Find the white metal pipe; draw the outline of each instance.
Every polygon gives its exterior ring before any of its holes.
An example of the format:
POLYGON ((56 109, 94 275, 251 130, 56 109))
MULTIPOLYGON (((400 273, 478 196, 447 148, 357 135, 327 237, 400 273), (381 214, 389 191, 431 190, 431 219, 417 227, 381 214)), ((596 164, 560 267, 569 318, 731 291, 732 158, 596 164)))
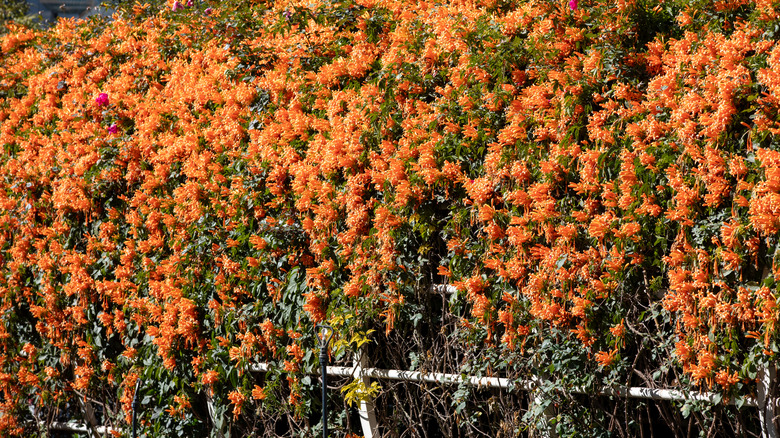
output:
MULTIPOLYGON (((629 387, 617 386, 604 388, 598 391, 598 395, 614 396, 630 398, 676 401, 684 401, 688 400, 708 402, 714 404, 719 402, 722 398, 721 394, 710 392, 695 392, 670 389, 661 389, 642 387, 629 387)), ((746 397, 744 406, 753 407, 757 406, 756 400, 752 397, 746 397)), ((586 393, 586 391, 581 389, 573 391, 577 393, 586 393)), ((728 400, 728 404, 735 404, 735 400, 728 400)))
MULTIPOLYGON (((514 386, 510 379, 493 377, 487 377, 465 376, 459 374, 437 373, 427 373, 416 371, 408 371, 387 369, 369 368, 361 368, 361 376, 371 377, 381 379, 426 382, 446 384, 455 384, 466 383, 474 386, 478 386, 502 388, 509 388, 514 386)), ((339 367, 335 366, 327 368, 329 374, 344 376, 352 376, 354 372, 352 367, 339 367)), ((521 389, 531 389, 529 388, 523 388, 521 385, 521 389)))
MULTIPOLYGON (((55 430, 69 432, 83 433, 90 434, 92 431, 88 425, 80 423, 70 422, 53 422, 48 425, 42 422, 39 426, 46 427, 50 430, 55 430)), ((108 435, 115 431, 122 433, 122 429, 115 429, 111 427, 103 426, 98 426, 94 429, 101 435, 108 435)))
MULTIPOLYGON (((436 383, 443 384, 456 384, 465 383, 473 386, 506 389, 513 388, 527 391, 535 388, 539 384, 531 380, 512 381, 511 379, 494 377, 482 377, 445 373, 429 373, 389 369, 344 367, 340 366, 330 366, 326 369, 329 375, 339 376, 370 377, 379 379, 436 383)), ((676 401, 684 401, 688 400, 715 403, 721 399, 722 395, 712 392, 695 392, 672 389, 660 389, 644 387, 634 387, 614 386, 592 391, 581 388, 570 388, 571 392, 579 394, 595 393, 599 395, 646 399, 676 401)), ((251 370, 257 372, 264 372, 270 370, 267 363, 258 363, 252 365, 251 370)), ((746 396, 744 406, 754 407, 758 406, 755 398, 746 396)), ((729 400, 728 404, 734 404, 736 400, 729 400)))
POLYGON ((250 371, 253 372, 268 372, 270 368, 267 363, 262 362, 260 363, 252 363, 250 366, 250 371))
POLYGON ((448 295, 452 295, 457 293, 457 289, 455 286, 448 284, 434 284, 430 287, 432 292, 437 293, 448 295))

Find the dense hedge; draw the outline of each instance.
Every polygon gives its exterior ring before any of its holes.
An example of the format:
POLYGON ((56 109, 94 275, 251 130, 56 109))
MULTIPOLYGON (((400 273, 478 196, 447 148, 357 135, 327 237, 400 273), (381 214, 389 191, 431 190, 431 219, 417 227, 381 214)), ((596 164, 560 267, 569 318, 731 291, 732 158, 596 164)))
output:
MULTIPOLYGON (((515 433, 545 419, 561 433, 635 434, 644 427, 588 401, 573 402, 567 388, 621 384, 714 390, 740 403, 755 392, 755 373, 778 354, 778 270, 780 266, 780 60, 778 4, 771 1, 605 1, 497 0, 438 2, 375 0, 278 1, 182 2, 121 8, 112 20, 60 21, 47 31, 15 27, 0 39, 0 394, 0 435, 28 435, 41 423, 80 414, 79 401, 92 401, 104 422, 127 430, 135 382, 143 378, 142 429, 150 436, 194 436, 205 433, 314 435, 318 431, 317 383, 306 373, 317 369, 315 323, 327 321, 337 329, 333 358, 346 364, 361 342, 386 366, 522 378, 542 375, 547 382, 533 403, 514 401, 523 418, 495 418, 467 388, 441 393, 431 409, 455 415, 445 435, 515 433), (454 284, 459 292, 449 297, 431 285, 454 284), (270 362, 268 374, 251 373, 251 363, 270 362)), ((756 431, 749 409, 687 404, 675 407, 667 426, 732 424, 724 433, 756 431)), ((359 432, 339 391, 332 391, 337 433, 359 432)), ((383 388, 387 413, 419 399, 412 390, 383 388)), ((383 430, 390 435, 421 434, 404 419, 386 415, 383 430)), ((372 392, 352 385, 349 397, 372 392)))

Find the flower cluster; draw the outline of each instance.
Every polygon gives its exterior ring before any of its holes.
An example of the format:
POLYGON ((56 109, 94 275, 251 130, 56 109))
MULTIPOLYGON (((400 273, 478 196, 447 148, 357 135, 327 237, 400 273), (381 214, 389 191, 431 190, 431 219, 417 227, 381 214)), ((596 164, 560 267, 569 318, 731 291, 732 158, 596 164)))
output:
POLYGON ((449 303, 464 309, 458 349, 489 348, 526 372, 550 368, 538 361, 547 345, 569 343, 580 358, 556 373, 610 375, 643 347, 642 334, 665 337, 691 384, 735 392, 751 379, 750 368, 775 358, 777 345, 780 208, 780 156, 773 138, 780 133, 780 47, 770 35, 780 16, 768 2, 720 2, 717 11, 694 10, 683 2, 550 2, 545 0, 450 2, 363 0, 355 2, 173 2, 159 10, 139 4, 108 22, 62 20, 45 32, 16 28, 1 38, 0 83, 0 406, 0 434, 22 434, 27 404, 64 403, 75 394, 99 395, 109 386, 127 422, 136 380, 165 380, 156 390, 183 429, 194 435, 203 427, 192 407, 208 395, 236 422, 265 406, 305 417, 305 371, 315 365, 313 324, 330 320, 343 335, 377 327, 387 332, 407 322, 404 310, 434 283, 452 283, 458 291, 449 303), (249 368, 256 360, 273 364, 265 384, 251 379, 249 368))

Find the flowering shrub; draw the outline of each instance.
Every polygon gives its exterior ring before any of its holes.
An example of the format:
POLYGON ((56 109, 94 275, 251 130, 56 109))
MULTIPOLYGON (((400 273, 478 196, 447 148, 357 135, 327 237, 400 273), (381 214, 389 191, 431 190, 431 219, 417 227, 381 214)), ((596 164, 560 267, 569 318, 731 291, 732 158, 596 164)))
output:
MULTIPOLYGON (((84 399, 99 404, 103 421, 127 428, 136 380, 144 381, 141 423, 150 436, 194 436, 212 427, 246 436, 279 427, 314 435, 319 409, 309 372, 317 370, 313 324, 329 321, 342 341, 334 359, 345 361, 354 336, 376 330, 375 342, 391 342, 395 333, 436 333, 434 314, 456 318, 445 334, 452 359, 443 371, 544 377, 559 433, 620 427, 554 401, 571 386, 590 387, 615 383, 714 390, 739 400, 754 393, 755 373, 778 353, 777 261, 780 224, 780 118, 780 47, 775 44, 778 15, 773 2, 738 0, 707 5, 680 1, 482 1, 462 3, 373 0, 280 2, 176 2, 125 7, 110 20, 61 20, 48 31, 14 27, 0 39, 0 188, 0 348, 1 432, 20 436, 84 399), (456 285, 457 293, 435 306, 428 290, 440 282, 456 285), (261 376, 250 372, 251 363, 269 362, 271 371, 261 376)), ((489 427, 460 404, 461 391, 451 396, 459 427, 489 427)), ((422 351, 400 351, 396 363, 424 368, 438 359, 422 351)), ((513 427, 533 426, 541 411, 530 409, 513 427)), ((339 417, 343 431, 353 428, 345 409, 339 417)))

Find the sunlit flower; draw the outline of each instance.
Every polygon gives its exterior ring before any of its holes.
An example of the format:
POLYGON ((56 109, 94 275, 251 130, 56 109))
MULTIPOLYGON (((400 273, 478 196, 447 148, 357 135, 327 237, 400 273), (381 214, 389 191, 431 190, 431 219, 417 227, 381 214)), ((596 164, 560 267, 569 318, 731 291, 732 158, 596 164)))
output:
POLYGON ((256 400, 262 400, 266 398, 266 394, 264 388, 261 387, 257 385, 255 385, 252 391, 252 398, 256 400))
POLYGON ((233 406, 233 414, 234 418, 239 416, 242 412, 242 408, 247 398, 245 394, 238 390, 233 390, 228 394, 228 398, 233 406))
POLYGON ((595 360, 603 367, 607 367, 614 363, 617 354, 617 350, 611 350, 609 351, 600 351, 595 354, 595 360))
POLYGON ((217 382, 219 378, 219 374, 217 371, 213 370, 209 370, 202 374, 201 380, 204 385, 211 385, 217 382))

